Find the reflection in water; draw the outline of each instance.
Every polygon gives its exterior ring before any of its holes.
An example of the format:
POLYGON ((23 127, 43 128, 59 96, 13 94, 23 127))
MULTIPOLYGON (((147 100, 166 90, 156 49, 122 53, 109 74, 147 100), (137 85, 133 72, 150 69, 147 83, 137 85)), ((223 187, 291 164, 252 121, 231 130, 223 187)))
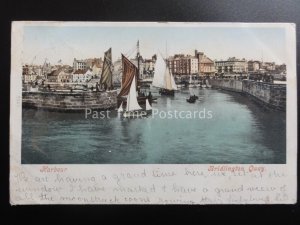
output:
POLYGON ((186 99, 191 92, 187 89, 179 92, 173 97, 159 97, 157 104, 152 105, 157 111, 170 111, 174 118, 162 119, 155 115, 140 119, 125 119, 119 118, 116 112, 110 113, 110 119, 85 119, 85 113, 61 113, 30 110, 23 110, 22 149, 22 163, 53 163, 60 164, 67 163, 86 164, 103 163, 114 164, 131 163, 135 164, 146 163, 156 164, 215 163, 286 163, 286 126, 285 113, 265 109, 240 94, 225 92, 217 90, 199 89, 192 89, 193 94, 199 95, 199 100, 194 104, 187 103, 186 99), (204 118, 179 119, 174 117, 174 110, 181 111, 212 111, 212 118, 204 118))

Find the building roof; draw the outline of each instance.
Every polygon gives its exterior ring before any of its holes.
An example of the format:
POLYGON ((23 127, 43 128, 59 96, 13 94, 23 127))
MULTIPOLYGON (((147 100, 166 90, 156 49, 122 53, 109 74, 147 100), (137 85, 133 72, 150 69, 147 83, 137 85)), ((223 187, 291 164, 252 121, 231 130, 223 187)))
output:
POLYGON ((58 76, 59 74, 63 69, 64 68, 59 68, 57 69, 52 71, 49 75, 50 76, 58 76))
POLYGON ((229 57, 227 61, 233 61, 242 62, 247 61, 243 58, 244 59, 239 59, 235 57, 229 57))
POLYGON ((103 63, 97 60, 98 61, 96 61, 92 63, 92 68, 94 66, 98 68, 102 68, 103 64, 103 63))
POLYGON ((214 63, 214 61, 210 59, 210 58, 205 55, 203 55, 200 60, 200 63, 214 63))
POLYGON ((189 59, 199 59, 197 57, 190 55, 178 54, 176 54, 173 56, 168 57, 168 60, 174 60, 189 59))
POLYGON ((90 69, 80 69, 76 70, 73 74, 84 74, 89 71, 92 72, 92 70, 90 69))
POLYGON ((260 61, 256 60, 249 60, 248 63, 262 63, 260 61))
POLYGON ((73 74, 85 74, 87 70, 88 69, 82 70, 84 69, 80 69, 76 70, 73 74))
POLYGON ((87 65, 87 66, 92 67, 93 67, 95 63, 98 68, 102 67, 103 62, 101 57, 99 58, 89 58, 84 60, 87 65))
POLYGON ((85 60, 79 59, 81 60, 79 60, 75 58, 74 57, 74 62, 78 62, 85 63, 85 60))
POLYGON ((230 57, 232 58, 228 58, 228 60, 217 60, 216 62, 220 63, 221 62, 246 62, 246 60, 244 59, 238 59, 234 57, 230 57))

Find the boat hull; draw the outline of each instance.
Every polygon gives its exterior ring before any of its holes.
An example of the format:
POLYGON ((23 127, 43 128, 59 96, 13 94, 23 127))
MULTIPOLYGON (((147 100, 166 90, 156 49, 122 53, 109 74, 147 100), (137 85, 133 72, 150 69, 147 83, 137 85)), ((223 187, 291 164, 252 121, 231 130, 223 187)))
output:
POLYGON ((159 92, 161 95, 172 96, 176 95, 175 94, 175 91, 174 90, 160 89, 159 92))
POLYGON ((186 99, 187 102, 191 103, 195 103, 196 101, 196 99, 186 99))
MULTIPOLYGON (((137 97, 137 102, 138 100, 139 105, 144 105, 146 104, 146 100, 147 98, 150 104, 151 103, 152 104, 153 102, 157 102, 157 98, 155 97, 153 97, 149 99, 148 98, 149 97, 145 97, 139 96, 141 97, 137 97)), ((117 106, 119 107, 123 101, 123 106, 125 107, 127 103, 127 98, 125 97, 118 97, 118 102, 117 106)))

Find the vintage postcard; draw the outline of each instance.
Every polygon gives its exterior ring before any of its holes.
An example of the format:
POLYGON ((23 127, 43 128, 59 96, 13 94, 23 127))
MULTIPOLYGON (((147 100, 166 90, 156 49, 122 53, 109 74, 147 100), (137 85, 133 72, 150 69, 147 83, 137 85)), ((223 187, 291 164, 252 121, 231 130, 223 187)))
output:
POLYGON ((27 204, 294 204, 297 200, 297 101, 295 24, 280 23, 209 23, 105 22, 73 22, 17 21, 12 23, 10 147, 10 200, 12 205, 27 204))

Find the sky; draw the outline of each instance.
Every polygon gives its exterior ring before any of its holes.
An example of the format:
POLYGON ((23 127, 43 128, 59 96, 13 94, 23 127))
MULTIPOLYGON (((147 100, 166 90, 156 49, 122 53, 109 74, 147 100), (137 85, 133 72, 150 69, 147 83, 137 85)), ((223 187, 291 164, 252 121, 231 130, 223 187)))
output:
POLYGON ((51 64, 55 64, 60 60, 65 64, 72 65, 73 59, 98 58, 103 56, 106 50, 112 47, 112 52, 113 60, 120 58, 122 53, 130 57, 135 57, 133 51, 135 47, 138 39, 140 43, 140 52, 143 58, 151 58, 151 56, 160 52, 169 56, 180 53, 193 55, 196 48, 213 60, 225 60, 229 57, 245 58, 248 60, 260 60, 274 62, 280 64, 284 63, 287 55, 285 36, 285 29, 281 27, 208 27, 186 27, 182 26, 172 27, 134 27, 116 26, 112 27, 86 26, 44 26, 25 26, 23 40, 23 63, 34 64, 43 64, 46 58, 51 64))

